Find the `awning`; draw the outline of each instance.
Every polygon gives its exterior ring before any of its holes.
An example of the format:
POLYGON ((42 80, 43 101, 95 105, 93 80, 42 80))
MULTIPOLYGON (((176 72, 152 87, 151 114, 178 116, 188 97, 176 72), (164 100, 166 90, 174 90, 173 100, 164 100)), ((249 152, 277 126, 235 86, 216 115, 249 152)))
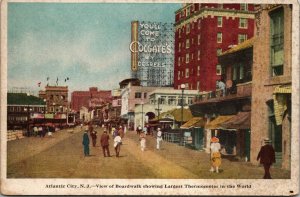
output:
POLYGON ((273 93, 274 107, 274 112, 276 123, 277 125, 281 125, 282 123, 284 113, 287 108, 287 100, 290 93, 291 95, 292 91, 291 85, 286 85, 284 86, 278 86, 274 89, 273 93))
POLYGON ((202 117, 195 117, 193 118, 181 126, 180 128, 185 129, 194 128, 192 127, 196 128, 195 127, 197 128, 204 127, 206 122, 205 121, 202 117))
POLYGON ((221 127, 225 129, 250 129, 251 127, 251 112, 239 112, 239 113, 227 121, 220 124, 221 127))
POLYGON ((235 116, 233 115, 228 115, 226 116, 219 116, 207 124, 206 124, 205 128, 208 129, 222 129, 221 124, 229 120, 235 116))
MULTIPOLYGON (((161 113, 159 117, 160 120, 167 118, 169 119, 173 119, 178 122, 181 122, 181 116, 183 115, 183 122, 186 122, 193 118, 193 116, 190 110, 191 109, 186 109, 184 108, 182 112, 180 107, 179 109, 175 108, 177 109, 173 109, 166 112, 161 113), (183 111, 183 114, 182 113, 183 111)), ((156 117, 152 120, 158 120, 158 118, 156 117)))

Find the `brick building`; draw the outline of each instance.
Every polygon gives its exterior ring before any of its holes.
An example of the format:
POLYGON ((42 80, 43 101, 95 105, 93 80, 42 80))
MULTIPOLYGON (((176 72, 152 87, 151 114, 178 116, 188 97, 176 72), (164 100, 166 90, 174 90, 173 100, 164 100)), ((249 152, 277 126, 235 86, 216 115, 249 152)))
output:
POLYGON ((110 102, 112 98, 111 95, 111 90, 98 90, 98 88, 96 87, 91 87, 90 86, 89 91, 76 91, 72 92, 71 97, 71 109, 78 112, 82 106, 87 108, 91 107, 92 104, 99 104, 101 103, 110 102))
POLYGON ((218 63, 217 55, 244 41, 253 37, 254 27, 254 6, 250 4, 204 4, 186 4, 180 9, 176 11, 175 24, 175 54, 174 77, 174 85, 175 89, 180 89, 180 84, 185 84, 188 89, 204 91, 216 90, 216 80, 221 79, 221 67, 218 63))
POLYGON ((68 86, 46 86, 44 90, 39 91, 39 98, 42 98, 46 103, 47 107, 46 112, 49 113, 55 113, 59 112, 63 113, 67 112, 68 106, 68 86))

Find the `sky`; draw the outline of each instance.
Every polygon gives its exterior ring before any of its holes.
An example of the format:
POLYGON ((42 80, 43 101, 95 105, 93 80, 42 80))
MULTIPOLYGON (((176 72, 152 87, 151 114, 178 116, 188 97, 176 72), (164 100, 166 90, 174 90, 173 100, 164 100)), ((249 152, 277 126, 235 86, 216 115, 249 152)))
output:
POLYGON ((24 87, 37 94, 38 90, 43 90, 47 82, 47 77, 49 77, 48 85, 55 85, 58 77, 58 85, 69 86, 69 92, 79 90, 83 90, 87 91, 89 87, 97 87, 102 90, 107 90, 118 88, 120 81, 130 77, 130 52, 129 47, 131 40, 131 21, 137 20, 142 21, 161 22, 174 23, 175 17, 175 12, 182 6, 178 4, 113 3, 8 3, 8 91, 15 87, 24 87), (41 83, 40 87, 37 86, 40 81, 41 83), (65 81, 68 76, 69 80, 65 81))

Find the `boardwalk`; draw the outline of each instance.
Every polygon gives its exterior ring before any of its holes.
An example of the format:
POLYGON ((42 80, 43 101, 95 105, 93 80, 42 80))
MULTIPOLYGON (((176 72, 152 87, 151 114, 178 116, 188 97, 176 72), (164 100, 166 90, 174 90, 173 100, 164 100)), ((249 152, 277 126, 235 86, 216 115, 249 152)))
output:
MULTIPOLYGON (((238 178, 243 179, 247 178, 256 179, 262 178, 263 174, 263 168, 252 165, 250 163, 231 161, 224 159, 222 160, 221 173, 218 174, 209 172, 209 156, 204 152, 193 150, 171 143, 163 142, 161 150, 155 150, 156 140, 152 137, 147 135, 147 149, 143 152, 140 150, 138 137, 135 132, 131 131, 126 134, 121 147, 121 153, 119 158, 115 157, 112 139, 110 139, 110 151, 113 157, 103 157, 102 150, 99 146, 99 140, 102 129, 98 128, 97 147, 90 147, 91 157, 83 157, 82 138, 83 132, 77 127, 72 134, 66 130, 55 132, 52 138, 47 137, 43 138, 36 137, 26 138, 8 142, 8 158, 7 162, 8 166, 7 173, 8 178, 130 178, 156 178, 165 179, 169 178, 200 179, 238 178)), ((276 168, 272 168, 271 173, 273 178, 289 178, 289 172, 276 168)))

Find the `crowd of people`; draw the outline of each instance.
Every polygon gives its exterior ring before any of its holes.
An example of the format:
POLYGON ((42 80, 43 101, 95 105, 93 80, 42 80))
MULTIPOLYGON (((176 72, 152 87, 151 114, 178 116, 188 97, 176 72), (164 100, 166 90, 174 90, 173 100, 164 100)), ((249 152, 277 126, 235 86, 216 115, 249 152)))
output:
MULTIPOLYGON (((111 157, 109 146, 110 134, 112 135, 116 157, 119 157, 122 143, 122 140, 126 134, 126 130, 121 126, 118 128, 112 128, 111 132, 108 132, 106 127, 104 130, 100 138, 100 144, 102 148, 103 156, 106 157, 111 157)), ((264 167, 265 173, 263 179, 271 179, 270 171, 270 167, 275 161, 275 152, 271 144, 269 139, 265 139, 257 158, 264 167)), ((220 171, 220 167, 222 162, 221 155, 221 144, 219 143, 219 139, 215 136, 211 137, 210 154, 210 161, 211 165, 210 172, 214 172, 219 173, 220 171)), ((89 139, 88 132, 89 132, 94 147, 96 146, 97 138, 97 131, 95 131, 91 125, 84 131, 83 139, 82 143, 84 147, 84 155, 89 157, 89 139)), ((141 126, 138 126, 136 129, 137 134, 139 137, 141 151, 144 152, 146 149, 146 140, 147 130, 143 130, 141 126)), ((155 136, 156 138, 156 149, 160 151, 163 138, 161 129, 157 128, 155 136)))

